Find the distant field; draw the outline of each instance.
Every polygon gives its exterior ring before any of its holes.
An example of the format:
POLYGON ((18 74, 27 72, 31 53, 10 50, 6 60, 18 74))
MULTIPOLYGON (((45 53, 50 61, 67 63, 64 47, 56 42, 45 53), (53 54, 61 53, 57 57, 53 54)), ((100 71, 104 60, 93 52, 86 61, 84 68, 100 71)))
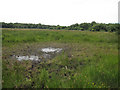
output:
POLYGON ((12 87, 21 88, 54 88, 103 88, 118 87, 118 37, 116 33, 114 31, 113 33, 109 32, 99 32, 81 31, 59 30, 43 30, 35 29, 37 30, 31 29, 3 29, 2 34, 3 54, 3 58, 2 62, 3 66, 3 73, 2 79, 3 77, 2 85, 3 83, 3 88, 14 88, 12 87), (10 58, 14 55, 28 55, 35 54, 41 56, 41 52, 38 51, 42 49, 40 48, 44 48, 46 47, 61 48, 63 49, 61 53, 57 54, 55 54, 53 58, 49 59, 43 59, 43 61, 29 61, 31 60, 25 61, 27 60, 20 61, 10 58))

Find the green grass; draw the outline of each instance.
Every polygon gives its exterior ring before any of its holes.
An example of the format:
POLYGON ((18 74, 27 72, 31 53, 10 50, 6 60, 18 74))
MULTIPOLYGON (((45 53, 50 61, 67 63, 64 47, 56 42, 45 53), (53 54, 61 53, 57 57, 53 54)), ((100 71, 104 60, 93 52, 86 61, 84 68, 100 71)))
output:
POLYGON ((117 43, 118 41, 114 33, 97 32, 92 32, 86 31, 82 32, 78 31, 49 31, 51 30, 45 31, 41 31, 37 30, 37 31, 32 30, 22 31, 23 30, 19 31, 21 30, 17 31, 18 30, 14 31, 16 30, 12 31, 4 30, 3 33, 2 37, 3 39, 3 45, 7 45, 17 43, 24 43, 28 42, 26 43, 30 42, 28 43, 37 42, 53 42, 68 43, 76 43, 87 42, 94 43, 98 42, 102 43, 100 42, 107 43, 117 43))
POLYGON ((117 46, 118 40, 117 35, 114 33, 106 32, 108 33, 103 32, 99 32, 79 31, 65 31, 35 30, 26 30, 22 31, 12 30, 14 31, 7 30, 3 30, 2 38, 3 38, 3 63, 2 61, 3 67, 3 88, 14 88, 12 87, 21 88, 19 87, 26 88, 113 88, 118 87, 118 44, 117 46), (65 48, 65 50, 51 60, 49 60, 46 62, 42 62, 35 64, 31 61, 22 61, 20 62, 16 60, 13 60, 9 59, 9 55, 13 52, 17 53, 21 52, 18 50, 26 49, 27 45, 28 46, 32 47, 29 49, 33 49, 40 46, 41 47, 45 47, 49 46, 65 48), (5 58, 4 57, 7 57, 7 59, 5 58))

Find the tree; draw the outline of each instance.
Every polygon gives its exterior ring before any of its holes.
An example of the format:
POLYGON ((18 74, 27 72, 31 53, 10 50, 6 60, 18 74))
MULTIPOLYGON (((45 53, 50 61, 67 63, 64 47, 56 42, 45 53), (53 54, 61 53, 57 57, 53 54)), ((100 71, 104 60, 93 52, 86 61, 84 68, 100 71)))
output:
POLYGON ((92 21, 91 24, 91 26, 96 25, 94 24, 98 24, 94 21, 92 21))

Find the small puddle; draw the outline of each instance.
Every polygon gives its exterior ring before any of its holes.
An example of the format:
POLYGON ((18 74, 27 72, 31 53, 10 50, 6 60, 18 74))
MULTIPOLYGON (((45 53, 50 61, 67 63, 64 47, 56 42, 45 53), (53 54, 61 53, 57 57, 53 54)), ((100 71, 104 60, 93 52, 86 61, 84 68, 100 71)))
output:
POLYGON ((55 52, 59 52, 63 49, 61 48, 54 48, 48 47, 50 48, 42 48, 41 51, 46 53, 55 52))
POLYGON ((23 60, 34 60, 38 61, 39 59, 39 57, 37 56, 32 55, 30 56, 16 56, 14 55, 16 59, 20 61, 23 60))

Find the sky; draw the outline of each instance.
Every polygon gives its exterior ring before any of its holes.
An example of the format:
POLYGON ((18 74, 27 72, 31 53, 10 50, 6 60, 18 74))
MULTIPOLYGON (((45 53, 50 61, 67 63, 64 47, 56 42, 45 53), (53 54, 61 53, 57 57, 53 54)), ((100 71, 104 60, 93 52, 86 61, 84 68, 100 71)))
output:
POLYGON ((10 23, 8 22, 17 23, 15 22, 22 23, 35 23, 35 24, 39 23, 49 25, 55 25, 68 26, 77 23, 82 23, 86 22, 89 23, 93 21, 95 21, 98 23, 118 23, 118 3, 120 0, 1 0, 0 5, 1 10, 0 17, 0 22, 5 22, 10 23))
POLYGON ((118 23, 120 23, 120 0, 118 6, 119 7, 118 12, 118 23))

